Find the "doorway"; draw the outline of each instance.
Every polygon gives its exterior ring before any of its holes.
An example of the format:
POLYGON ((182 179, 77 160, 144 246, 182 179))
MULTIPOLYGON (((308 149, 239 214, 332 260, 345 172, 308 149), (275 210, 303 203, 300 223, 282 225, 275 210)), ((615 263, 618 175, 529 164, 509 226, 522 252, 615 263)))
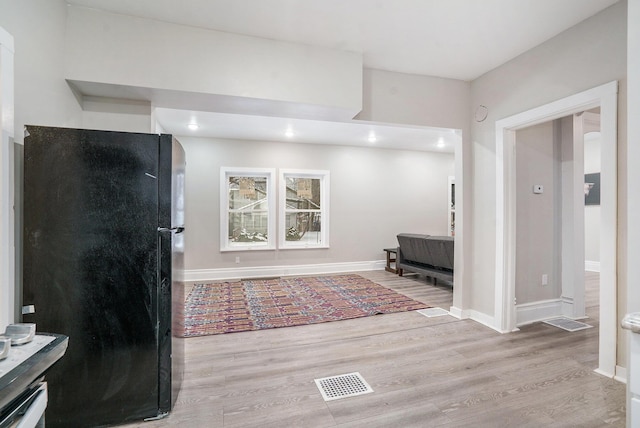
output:
MULTIPOLYGON (((516 242, 516 197, 515 132, 519 129, 599 107, 601 114, 601 210, 600 233, 600 306, 599 361, 597 372, 609 377, 615 377, 617 342, 616 279, 617 211, 617 80, 609 83, 498 121, 496 123, 496 241, 495 328, 500 331, 507 332, 516 330, 515 300, 516 242)), ((581 255, 575 258, 573 269, 584 271, 584 242, 580 248, 574 248, 581 255)), ((584 185, 583 171, 573 173, 574 186, 584 185)), ((571 203, 575 206, 584 204, 584 197, 574 192, 571 203)))

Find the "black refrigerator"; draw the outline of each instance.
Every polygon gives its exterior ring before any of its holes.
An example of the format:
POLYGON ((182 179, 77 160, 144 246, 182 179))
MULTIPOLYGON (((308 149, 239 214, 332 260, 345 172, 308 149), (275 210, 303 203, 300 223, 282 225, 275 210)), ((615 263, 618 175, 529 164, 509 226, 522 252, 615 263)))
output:
POLYGON ((23 272, 23 322, 35 322, 38 331, 64 334, 70 338, 66 356, 48 372, 49 402, 46 413, 46 427, 95 427, 163 417, 171 410, 182 381, 184 344, 179 336, 184 290, 172 276, 183 269, 184 192, 185 156, 180 143, 169 135, 145 134, 34 126, 26 126, 24 145, 23 272))

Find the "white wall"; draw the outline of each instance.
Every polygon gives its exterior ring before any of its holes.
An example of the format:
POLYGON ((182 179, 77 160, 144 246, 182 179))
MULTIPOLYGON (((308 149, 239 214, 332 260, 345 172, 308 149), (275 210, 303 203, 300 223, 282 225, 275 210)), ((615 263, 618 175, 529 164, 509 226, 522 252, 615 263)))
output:
POLYGON ((472 290, 475 286, 475 269, 472 265, 471 207, 472 189, 472 162, 471 111, 469 107, 471 103, 471 83, 457 80, 390 72, 380 70, 364 69, 363 111, 356 117, 361 120, 446 127, 462 130, 462 142, 456 149, 456 219, 455 252, 456 266, 454 276, 455 286, 452 311, 455 315, 461 317, 467 316, 464 311, 472 308, 472 290))
MULTIPOLYGON (((488 106, 488 118, 482 122, 474 122, 472 127, 473 177, 472 193, 474 197, 472 225, 483 225, 473 228, 472 243, 474 285, 472 293, 472 305, 475 310, 490 316, 494 315, 495 264, 496 172, 495 121, 617 79, 621 80, 618 117, 619 135, 618 146, 624 154, 626 145, 626 93, 625 88, 626 66, 626 4, 624 0, 473 81, 471 85, 473 110, 480 105, 488 106)), ((626 233, 626 215, 621 213, 619 220, 619 235, 626 233)), ((626 269, 626 251, 619 251, 619 268, 626 269)), ((625 168, 621 166, 618 173, 624 178, 625 168)), ((624 288, 626 284, 619 275, 619 284, 624 288)))
POLYGON ((383 122, 409 124, 462 129, 463 135, 468 134, 470 122, 469 106, 470 100, 470 83, 458 80, 391 72, 381 70, 365 69, 363 80, 364 89, 362 110, 358 115, 356 119, 383 122))
POLYGON ((561 223, 554 220, 561 217, 560 142, 555 138, 554 121, 541 124, 516 131, 516 273, 515 296, 518 305, 544 300, 559 298, 561 293, 561 223), (543 185, 543 193, 538 194, 533 193, 533 185, 543 185), (548 275, 548 285, 542 285, 542 274, 548 275))
POLYGON ((15 117, 16 141, 21 142, 23 138, 22 131, 24 124, 77 127, 81 125, 81 108, 78 100, 64 79, 64 47, 67 6, 64 0, 32 0, 26 1, 0 0, 0 25, 15 38, 15 117))
POLYGON ((187 161, 186 190, 186 235, 185 270, 238 268, 371 261, 378 261, 384 258, 383 248, 397 246, 396 234, 404 232, 447 235, 447 181, 454 169, 454 157, 450 154, 404 151, 325 145, 232 140, 218 140, 188 137, 178 137, 185 149, 187 161), (330 231, 330 249, 291 250, 221 253, 219 249, 219 172, 221 167, 261 167, 329 170, 331 175, 330 231), (235 257, 240 257, 240 264, 235 263, 235 257))
MULTIPOLYGON (((63 0, 38 0, 22 1, 0 0, 0 26, 14 38, 14 138, 17 143, 22 143, 24 124, 59 126, 79 126, 82 120, 80 106, 76 97, 64 80, 64 34, 67 6, 63 0)), ((17 265, 14 281, 8 280, 7 272, 3 272, 4 279, 0 285, 0 306, 4 311, 8 306, 6 300, 14 297, 19 300, 21 292, 20 250, 21 228, 21 210, 20 201, 21 177, 19 176, 4 184, 15 188, 15 254, 17 265)), ((0 168, 2 177, 22 170, 20 165, 14 165, 15 160, 21 160, 20 156, 14 159, 12 150, 9 157, 0 168)), ((0 315, 0 328, 4 323, 19 321, 18 315, 14 315, 13 319, 7 319, 7 313, 0 315)), ((10 207, 14 205, 14 200, 9 200, 9 207, 3 206, 2 218, 11 216, 10 207)), ((7 238, 2 235, 3 245, 7 238)), ((15 151, 21 153, 19 146, 15 151)))
POLYGON ((345 119, 351 119, 362 107, 362 55, 357 53, 277 41, 103 12, 81 7, 70 6, 68 14, 66 62, 65 77, 75 81, 114 85, 113 91, 125 86, 191 94, 193 99, 199 94, 249 98, 259 100, 331 107, 345 112, 345 119))
POLYGON ((152 132, 151 119, 151 106, 150 102, 87 96, 82 96, 82 127, 88 129, 111 130, 115 131, 148 133, 152 132))

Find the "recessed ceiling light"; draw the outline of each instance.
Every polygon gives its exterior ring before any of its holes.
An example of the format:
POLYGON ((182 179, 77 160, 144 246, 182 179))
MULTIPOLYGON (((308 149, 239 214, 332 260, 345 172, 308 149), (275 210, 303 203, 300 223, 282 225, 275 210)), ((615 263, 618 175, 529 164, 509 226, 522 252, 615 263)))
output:
POLYGON ((288 128, 285 133, 285 136, 288 138, 290 138, 294 136, 294 133, 292 129, 290 128, 288 128))
POLYGON ((438 141, 437 146, 439 148, 443 148, 445 147, 445 143, 443 138, 441 136, 438 141))
POLYGON ((369 135, 368 140, 370 143, 375 143, 377 140, 375 133, 371 132, 369 135))
POLYGON ((199 128, 198 124, 194 123, 189 123, 188 126, 189 129, 193 131, 197 130, 199 128))

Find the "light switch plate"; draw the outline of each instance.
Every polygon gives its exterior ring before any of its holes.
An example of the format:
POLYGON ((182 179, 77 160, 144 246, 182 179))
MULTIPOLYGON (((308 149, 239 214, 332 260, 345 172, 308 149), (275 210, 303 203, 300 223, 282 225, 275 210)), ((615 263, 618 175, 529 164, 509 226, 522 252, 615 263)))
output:
POLYGON ((534 185, 533 188, 533 193, 536 194, 542 194, 544 190, 543 186, 541 185, 534 185))

